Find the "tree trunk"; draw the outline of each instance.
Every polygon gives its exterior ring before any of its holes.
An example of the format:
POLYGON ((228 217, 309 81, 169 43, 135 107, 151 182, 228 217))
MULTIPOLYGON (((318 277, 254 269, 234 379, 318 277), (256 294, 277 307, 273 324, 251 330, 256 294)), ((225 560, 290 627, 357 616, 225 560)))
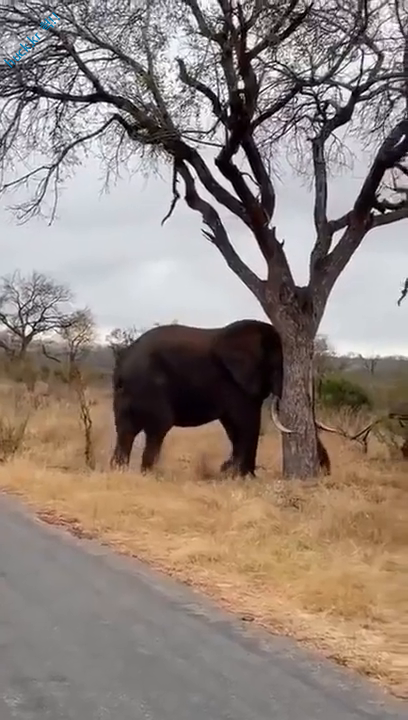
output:
POLYGON ((317 448, 317 435, 313 402, 313 351, 314 339, 308 331, 304 330, 293 337, 282 337, 284 365, 284 375, 283 392, 281 405, 282 417, 285 424, 297 432, 291 435, 283 434, 283 475, 287 478, 299 478, 304 479, 318 475, 319 471, 319 464, 317 448))

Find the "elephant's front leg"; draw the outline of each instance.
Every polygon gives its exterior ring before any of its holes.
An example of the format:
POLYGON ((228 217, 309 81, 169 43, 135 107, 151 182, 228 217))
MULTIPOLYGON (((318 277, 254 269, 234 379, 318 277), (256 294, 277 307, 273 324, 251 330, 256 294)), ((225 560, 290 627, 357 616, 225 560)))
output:
POLYGON ((129 424, 120 426, 117 430, 117 437, 114 451, 110 461, 110 465, 111 469, 117 469, 129 465, 130 457, 135 437, 137 433, 137 429, 129 424))
POLYGON ((261 407, 253 406, 249 406, 245 404, 245 407, 240 408, 240 412, 236 412, 233 417, 223 418, 221 421, 232 444, 232 452, 229 458, 221 465, 221 471, 226 472, 226 471, 243 476, 250 474, 255 476, 257 451, 260 431, 261 415, 261 407))
POLYGON ((239 439, 239 432, 237 429, 236 424, 227 417, 223 417, 220 421, 223 426, 232 446, 231 454, 228 459, 223 462, 220 467, 220 472, 234 474, 239 471, 240 452, 239 451, 240 446, 239 439))
POLYGON ((245 415, 245 424, 242 429, 241 440, 241 448, 239 466, 240 475, 245 476, 249 474, 255 477, 256 467, 256 460, 260 433, 261 419, 261 406, 257 407, 252 407, 247 409, 245 415))
POLYGON ((138 422, 136 418, 128 399, 123 396, 121 392, 115 392, 113 404, 116 433, 116 444, 110 462, 111 469, 118 469, 123 467, 129 465, 133 445, 136 435, 142 430, 142 424, 138 422))

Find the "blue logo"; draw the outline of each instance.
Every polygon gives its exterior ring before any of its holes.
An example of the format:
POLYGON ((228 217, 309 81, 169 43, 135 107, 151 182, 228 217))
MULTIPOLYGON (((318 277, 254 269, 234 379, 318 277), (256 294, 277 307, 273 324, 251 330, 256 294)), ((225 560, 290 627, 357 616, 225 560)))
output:
MULTIPOLYGON (((21 60, 27 52, 33 48, 41 39, 40 35, 37 33, 31 37, 27 36, 26 40, 20 44, 19 50, 13 55, 11 60, 4 59, 4 62, 12 69, 20 59, 21 60)), ((42 28, 47 29, 55 24, 51 17, 42 21, 41 26, 42 28)), ((58 20, 59 18, 56 13, 52 13, 58 20)))

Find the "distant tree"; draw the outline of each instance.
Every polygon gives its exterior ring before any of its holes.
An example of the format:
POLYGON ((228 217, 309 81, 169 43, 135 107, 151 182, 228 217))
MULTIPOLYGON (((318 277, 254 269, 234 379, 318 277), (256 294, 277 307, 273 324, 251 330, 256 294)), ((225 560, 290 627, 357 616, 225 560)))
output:
POLYGON ((82 361, 89 353, 94 345, 96 338, 96 324, 92 313, 89 308, 75 310, 69 317, 69 322, 59 329, 58 333, 62 340, 68 363, 68 376, 70 380, 74 377, 77 368, 82 361))
POLYGON ((9 356, 22 359, 25 355, 30 344, 33 340, 38 339, 51 332, 59 331, 71 323, 71 317, 69 304, 72 299, 72 293, 66 285, 58 283, 44 274, 35 271, 25 277, 17 271, 11 275, 3 276, 0 280, 0 326, 3 330, 0 345, 9 356))
POLYGON ((330 344, 327 337, 319 334, 315 339, 314 344, 314 369, 316 377, 321 377, 332 368, 332 361, 335 354, 333 347, 330 344))
POLYGON ((106 337, 106 342, 111 349, 115 357, 119 354, 121 350, 128 346, 138 338, 143 331, 138 329, 136 326, 131 326, 127 328, 123 328, 115 327, 106 337))
POLYGON ((328 371, 332 368, 332 358, 334 354, 334 350, 330 346, 327 337, 319 334, 315 339, 314 344, 314 358, 313 363, 315 392, 319 397, 321 384, 328 371))
POLYGON ((314 341, 314 358, 323 357, 329 357, 334 354, 334 350, 330 344, 327 336, 323 335, 317 335, 314 341))
MULTIPOLYGON (((127 347, 145 332, 146 332, 148 328, 138 328, 134 325, 127 328, 120 328, 118 327, 112 330, 106 337, 106 341, 108 345, 112 350, 115 356, 119 353, 121 349, 127 347)), ((178 319, 174 319, 167 324, 178 324, 178 319)), ((152 327, 159 327, 161 323, 155 322, 152 327)))
POLYGON ((365 357, 361 354, 357 355, 362 361, 364 367, 368 372, 371 376, 373 379, 377 365, 381 358, 380 356, 365 357))
MULTIPOLYGON (((403 0, 145 0, 136 3, 79 1, 59 4, 57 20, 34 49, 15 61, 16 39, 32 35, 50 11, 49 0, 16 0, 0 4, 0 42, 7 60, 0 65, 0 162, 2 191, 29 184, 34 193, 15 209, 20 219, 40 213, 45 201, 53 193, 52 218, 61 187, 93 146, 104 163, 107 179, 120 173, 126 163, 133 173, 137 154, 145 169, 158 169, 159 159, 173 167, 171 214, 180 198, 179 180, 187 206, 201 215, 206 239, 253 294, 282 337, 285 372, 281 407, 285 423, 297 431, 283 436, 283 465, 285 477, 305 477, 319 473, 317 434, 311 397, 314 341, 332 289, 369 232, 407 218, 408 92, 408 9, 403 0), (314 194, 314 243, 310 253, 308 285, 298 287, 274 219, 277 201, 276 180, 281 151, 285 153, 295 173, 310 176, 314 194), (334 174, 356 155, 350 137, 370 152, 370 163, 352 202, 336 217, 329 215, 330 182, 334 174), (233 215, 264 260, 264 276, 258 276, 235 250, 219 209, 233 215)), ((304 245, 306 230, 298 232, 298 241, 304 245)))

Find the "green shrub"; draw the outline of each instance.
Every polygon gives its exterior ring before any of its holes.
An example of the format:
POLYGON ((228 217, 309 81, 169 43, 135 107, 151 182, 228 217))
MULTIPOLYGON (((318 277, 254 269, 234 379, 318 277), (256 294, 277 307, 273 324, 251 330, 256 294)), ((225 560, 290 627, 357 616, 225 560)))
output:
POLYGON ((367 409, 371 409, 372 403, 368 393, 358 384, 349 380, 346 377, 330 375, 323 378, 319 384, 319 391, 318 393, 320 402, 327 408, 338 409, 345 407, 351 408, 354 412, 363 408, 367 409))

